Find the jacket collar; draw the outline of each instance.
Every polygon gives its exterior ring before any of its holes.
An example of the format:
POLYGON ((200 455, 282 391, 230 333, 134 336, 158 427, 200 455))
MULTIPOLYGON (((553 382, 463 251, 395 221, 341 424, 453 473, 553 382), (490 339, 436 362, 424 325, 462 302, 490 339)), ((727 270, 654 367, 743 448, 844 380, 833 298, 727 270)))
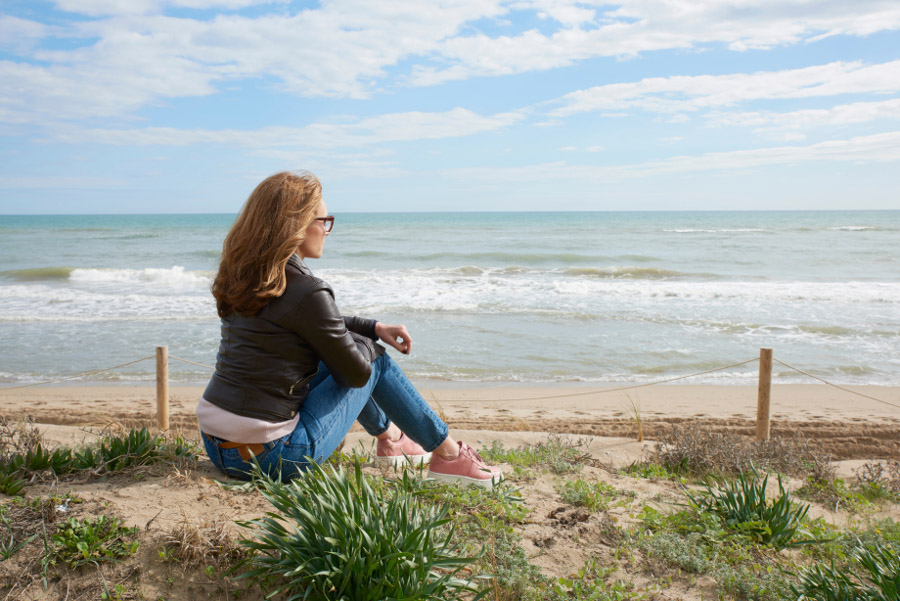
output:
POLYGON ((295 253, 288 260, 288 265, 292 266, 302 273, 302 274, 311 276, 313 275, 310 269, 306 265, 303 260, 299 255, 295 253))

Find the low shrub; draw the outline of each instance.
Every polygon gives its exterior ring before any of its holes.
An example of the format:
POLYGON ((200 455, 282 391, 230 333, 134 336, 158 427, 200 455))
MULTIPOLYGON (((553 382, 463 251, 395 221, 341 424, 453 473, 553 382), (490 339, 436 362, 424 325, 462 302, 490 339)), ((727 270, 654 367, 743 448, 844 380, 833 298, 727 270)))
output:
POLYGON ((716 580, 721 596, 724 592, 734 598, 755 601, 782 601, 786 599, 794 599, 791 595, 791 582, 786 574, 776 566, 770 565, 719 565, 713 570, 712 575, 716 580))
MULTIPOLYGON (((270 590, 270 595, 283 593, 290 599, 350 599, 361 601, 390 598, 458 599, 477 590, 472 581, 458 577, 474 558, 463 557, 453 539, 454 529, 447 516, 448 507, 424 506, 415 494, 399 488, 370 486, 358 460, 350 474, 342 467, 312 465, 306 473, 289 483, 278 482, 255 470, 257 488, 275 509, 265 517, 240 524, 251 530, 253 536, 240 542, 252 554, 242 565, 243 572, 239 577, 249 578, 270 590)), ((400 479, 412 478, 407 472, 400 479)))
POLYGON ((604 601, 622 601, 641 598, 645 596, 635 592, 633 583, 618 580, 611 583, 607 581, 616 568, 600 566, 596 558, 592 557, 586 561, 585 565, 574 574, 569 577, 562 577, 554 587, 554 592, 563 599, 570 599, 604 601))
POLYGON ((878 544, 868 547, 858 542, 851 554, 851 562, 860 576, 856 579, 848 570, 830 565, 817 564, 803 570, 799 576, 800 584, 792 586, 792 592, 797 600, 836 601, 856 600, 865 601, 886 601, 900 599, 900 558, 895 548, 878 544))
POLYGON ((585 507, 592 511, 598 511, 607 507, 614 498, 618 495, 618 491, 610 485, 601 481, 590 483, 578 477, 578 479, 565 482, 557 487, 563 501, 572 505, 585 507))
POLYGON ((710 473, 725 475, 734 475, 754 469, 770 470, 820 481, 833 479, 834 471, 830 456, 808 440, 796 438, 772 438, 766 441, 758 441, 730 432, 717 433, 700 427, 689 426, 673 428, 661 435, 656 452, 656 462, 673 471, 689 475, 700 476, 710 473))
POLYGON ((710 512, 720 517, 729 529, 777 548, 791 547, 816 542, 814 539, 797 539, 798 535, 808 534, 801 530, 802 522, 809 510, 809 504, 795 504, 790 498, 789 492, 785 489, 780 474, 778 478, 779 492, 777 497, 770 502, 766 497, 768 475, 761 479, 757 471, 753 470, 750 474, 742 473, 730 483, 718 478, 713 478, 713 484, 707 484, 701 494, 686 493, 693 507, 700 512, 710 512))
POLYGON ((892 500, 900 499, 900 460, 892 459, 893 460, 868 462, 862 465, 856 472, 857 480, 863 490, 871 490, 874 497, 892 500))
POLYGON ((12 424, 7 420, 0 420, 0 434, 8 437, 0 439, 0 492, 12 496, 20 494, 31 476, 48 472, 55 476, 61 476, 68 473, 88 471, 97 475, 165 461, 182 464, 196 460, 198 445, 179 436, 169 441, 162 435, 151 435, 148 429, 132 430, 120 436, 107 435, 101 438, 98 444, 85 446, 74 450, 62 446, 51 450, 45 447, 38 431, 33 424, 27 423, 23 426, 12 424))
POLYGON ((51 538, 53 545, 46 559, 49 564, 54 564, 60 561, 73 568, 88 564, 96 564, 100 562, 114 562, 133 555, 138 549, 139 543, 135 538, 138 532, 138 527, 126 528, 119 519, 101 515, 95 518, 86 518, 82 520, 70 518, 61 524, 51 538))
POLYGON ((706 572, 710 569, 711 561, 707 547, 701 534, 696 532, 681 536, 675 533, 661 532, 639 540, 638 547, 650 557, 661 560, 667 565, 676 567, 689 573, 701 574, 706 572))
POLYGON ((523 445, 514 449, 505 449, 500 441, 494 441, 491 447, 483 448, 480 453, 488 463, 507 463, 514 468, 547 468, 555 474, 565 474, 579 472, 584 465, 593 461, 586 449, 587 439, 572 439, 557 435, 549 435, 547 440, 532 444, 523 445))

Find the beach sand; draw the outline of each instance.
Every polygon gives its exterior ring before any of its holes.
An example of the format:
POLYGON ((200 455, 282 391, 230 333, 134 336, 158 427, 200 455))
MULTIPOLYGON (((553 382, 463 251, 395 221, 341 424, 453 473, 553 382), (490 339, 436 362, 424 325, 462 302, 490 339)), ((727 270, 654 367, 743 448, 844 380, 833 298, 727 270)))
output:
MULTIPOLYGON (((651 440, 666 428, 686 424, 700 425, 715 431, 733 431, 749 435, 755 434, 757 395, 756 386, 658 385, 622 391, 599 387, 562 385, 528 386, 433 386, 419 385, 422 394, 453 428, 472 430, 551 432, 608 437, 631 437, 637 433, 632 406, 638 406, 646 438, 651 440)), ((818 441, 838 459, 859 459, 900 456, 900 387, 855 386, 849 389, 887 402, 879 402, 822 384, 773 385, 771 397, 771 429, 773 435, 797 434, 818 441)), ((0 392, 0 415, 14 416, 31 415, 38 423, 71 426, 148 423, 157 414, 154 386, 75 386, 32 387, 0 392)), ((204 388, 200 386, 174 386, 170 388, 170 427, 189 433, 196 432, 194 407, 204 388)))
MULTIPOLYGON (((627 494, 628 500, 596 515, 582 514, 560 502, 556 476, 544 473, 520 488, 529 514, 522 531, 524 552, 547 575, 557 577, 570 574, 592 556, 610 562, 617 542, 607 538, 610 524, 628 528, 645 504, 656 504, 662 511, 684 499, 679 482, 637 479, 615 470, 652 456, 654 438, 668 428, 696 425, 715 431, 733 431, 752 437, 755 430, 756 388, 751 386, 711 386, 671 385, 612 392, 600 388, 561 386, 420 386, 425 398, 446 418, 455 437, 480 448, 498 440, 506 448, 546 441, 549 433, 562 433, 594 459, 579 477, 603 481, 627 494), (646 442, 637 442, 631 405, 639 406, 646 442)), ((105 477, 29 484, 27 492, 30 496, 72 494, 83 502, 69 507, 67 515, 83 516, 101 513, 116 515, 142 530, 139 558, 121 569, 123 582, 146 598, 185 601, 198 598, 224 598, 228 593, 219 580, 175 564, 161 563, 157 551, 166 539, 185 527, 197 529, 225 528, 234 539, 244 534, 234 521, 260 517, 269 507, 260 495, 221 488, 216 481, 224 479, 203 455, 194 467, 183 471, 123 473, 105 477)), ((838 476, 852 478, 855 469, 868 460, 900 457, 900 409, 823 385, 775 385, 772 394, 772 436, 796 434, 813 439, 835 457, 838 476)), ((73 445, 92 440, 108 428, 152 425, 156 410, 155 389, 150 386, 45 386, 0 392, 0 415, 16 420, 31 416, 49 443, 73 445)), ((61 600, 94 593, 99 585, 97 573, 87 569, 52 582, 45 591, 38 574, 22 576, 10 561, 0 565, 0 583, 25 599, 61 600)), ((198 435, 193 411, 203 387, 171 387, 171 428, 195 440, 198 435)), ((696 600, 715 597, 715 582, 708 578, 674 580, 665 598, 696 600)), ((853 387, 857 391, 900 406, 900 387, 853 387)), ((854 516, 814 504, 810 515, 837 524, 847 523, 854 516)), ((345 448, 373 449, 372 439, 357 427, 346 437, 345 448)), ((617 575, 640 585, 648 576, 638 570, 617 575)), ((245 591, 244 599, 263 599, 260 590, 245 591)), ((884 515, 897 519, 898 507, 891 506, 884 515)), ((792 489, 801 486, 801 481, 790 481, 792 489)))

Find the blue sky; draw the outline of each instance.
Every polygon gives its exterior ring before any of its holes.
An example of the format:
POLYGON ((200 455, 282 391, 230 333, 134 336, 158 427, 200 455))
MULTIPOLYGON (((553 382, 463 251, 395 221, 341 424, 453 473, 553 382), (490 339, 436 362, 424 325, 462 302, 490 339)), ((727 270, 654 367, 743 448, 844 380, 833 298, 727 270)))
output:
POLYGON ((900 4, 894 0, 641 0, 601 3, 560 0, 331 0, 313 3, 258 0, 4 0, 0 16, 0 213, 94 213, 235 212, 260 178, 281 170, 309 169, 320 177, 331 211, 899 209, 900 203, 900 4))

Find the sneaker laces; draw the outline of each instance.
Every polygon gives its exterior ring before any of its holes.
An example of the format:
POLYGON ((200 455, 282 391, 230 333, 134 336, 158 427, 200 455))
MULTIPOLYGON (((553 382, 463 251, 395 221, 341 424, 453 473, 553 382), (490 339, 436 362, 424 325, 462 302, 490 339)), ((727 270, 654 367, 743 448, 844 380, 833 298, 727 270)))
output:
POLYGON ((466 443, 462 443, 461 453, 466 453, 469 458, 473 460, 476 465, 481 468, 486 468, 487 466, 485 461, 481 457, 475 449, 466 443))

